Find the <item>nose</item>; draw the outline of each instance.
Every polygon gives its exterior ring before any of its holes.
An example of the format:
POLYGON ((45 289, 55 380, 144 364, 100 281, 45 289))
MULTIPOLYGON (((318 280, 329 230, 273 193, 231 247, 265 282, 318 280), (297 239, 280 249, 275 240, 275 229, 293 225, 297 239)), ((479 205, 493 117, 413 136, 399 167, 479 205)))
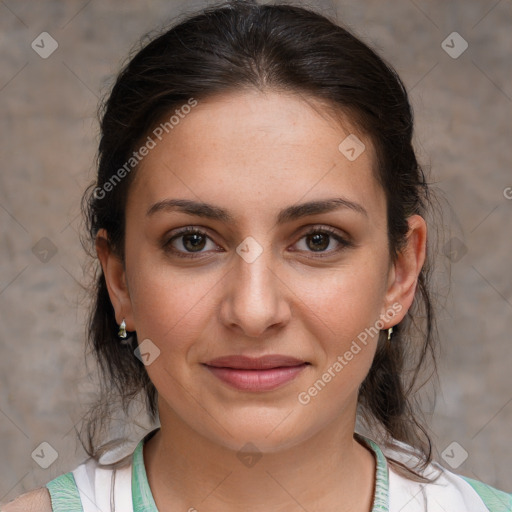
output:
POLYGON ((264 336, 269 332, 284 327, 288 322, 291 316, 289 301, 291 292, 283 278, 279 276, 278 265, 273 259, 271 247, 262 247, 262 251, 256 259, 252 261, 236 254, 234 265, 225 277, 220 312, 221 320, 226 327, 237 330, 246 337, 255 338, 264 336))

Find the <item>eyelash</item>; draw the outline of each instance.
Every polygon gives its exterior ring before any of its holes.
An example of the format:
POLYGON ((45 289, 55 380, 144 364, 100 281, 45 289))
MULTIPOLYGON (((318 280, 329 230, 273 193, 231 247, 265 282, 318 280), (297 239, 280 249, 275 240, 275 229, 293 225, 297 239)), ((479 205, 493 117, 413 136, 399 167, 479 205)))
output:
MULTIPOLYGON (((299 240, 313 234, 323 234, 328 235, 335 239, 340 245, 340 247, 336 249, 328 251, 320 251, 316 253, 313 251, 306 251, 312 253, 314 258, 324 258, 330 256, 334 253, 338 253, 344 249, 353 246, 353 243, 339 235, 337 231, 329 227, 313 227, 303 234, 299 240)), ((204 252, 188 253, 176 250, 172 247, 171 243, 175 240, 186 235, 193 234, 197 234, 205 237, 211 240, 207 233, 197 228, 191 227, 187 227, 174 234, 172 237, 163 243, 164 250, 178 257, 192 259, 201 258, 204 252)))

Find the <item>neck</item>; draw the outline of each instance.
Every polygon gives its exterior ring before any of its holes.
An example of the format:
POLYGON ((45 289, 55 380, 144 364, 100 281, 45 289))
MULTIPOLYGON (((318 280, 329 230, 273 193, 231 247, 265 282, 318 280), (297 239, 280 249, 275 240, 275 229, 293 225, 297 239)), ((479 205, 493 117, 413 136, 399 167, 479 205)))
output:
POLYGON ((273 452, 245 454, 214 442, 199 434, 183 422, 170 410, 160 408, 161 429, 144 445, 144 461, 149 484, 158 509, 163 512, 178 510, 222 510, 228 512, 244 509, 252 512, 309 510, 370 512, 375 484, 375 461, 373 453, 353 438, 355 418, 343 419, 289 448, 273 452))

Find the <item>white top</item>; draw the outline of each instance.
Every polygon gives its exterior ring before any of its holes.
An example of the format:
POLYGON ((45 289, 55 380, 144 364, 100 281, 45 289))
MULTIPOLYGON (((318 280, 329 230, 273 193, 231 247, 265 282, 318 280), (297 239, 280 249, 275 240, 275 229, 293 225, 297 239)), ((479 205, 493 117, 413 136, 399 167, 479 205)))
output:
MULTIPOLYGON (((376 481, 372 512, 512 512, 512 495, 496 489, 486 484, 454 473, 432 461, 422 474, 429 477, 440 475, 434 483, 422 483, 411 480, 397 473, 385 458, 390 457, 412 467, 418 459, 413 449, 407 445, 396 442, 414 454, 408 455, 398 450, 386 448, 381 449, 374 441, 360 434, 356 434, 376 455, 376 481)), ((51 497, 54 512, 158 512, 148 482, 143 460, 143 445, 157 430, 153 430, 138 443, 128 464, 122 469, 105 469, 91 457, 71 472, 56 478, 47 484, 51 497)))

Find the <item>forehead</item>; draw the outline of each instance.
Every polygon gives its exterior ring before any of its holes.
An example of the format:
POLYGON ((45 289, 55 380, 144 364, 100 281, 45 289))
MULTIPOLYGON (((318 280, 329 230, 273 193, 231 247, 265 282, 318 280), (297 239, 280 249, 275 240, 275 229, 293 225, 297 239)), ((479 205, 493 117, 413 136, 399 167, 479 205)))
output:
MULTIPOLYGON (((281 209, 284 203, 288 204, 333 196, 337 193, 364 204, 369 213, 378 216, 384 207, 384 195, 374 176, 373 168, 375 159, 373 146, 370 139, 359 131, 347 118, 334 118, 320 105, 291 93, 248 91, 219 95, 200 102, 187 113, 173 119, 172 129, 167 124, 168 134, 164 129, 160 140, 150 133, 156 144, 139 164, 130 192, 137 195, 137 204, 147 205, 171 196, 218 203, 242 211, 261 209, 264 200, 266 211, 281 209)), ((173 112, 164 121, 169 120, 173 112)))

